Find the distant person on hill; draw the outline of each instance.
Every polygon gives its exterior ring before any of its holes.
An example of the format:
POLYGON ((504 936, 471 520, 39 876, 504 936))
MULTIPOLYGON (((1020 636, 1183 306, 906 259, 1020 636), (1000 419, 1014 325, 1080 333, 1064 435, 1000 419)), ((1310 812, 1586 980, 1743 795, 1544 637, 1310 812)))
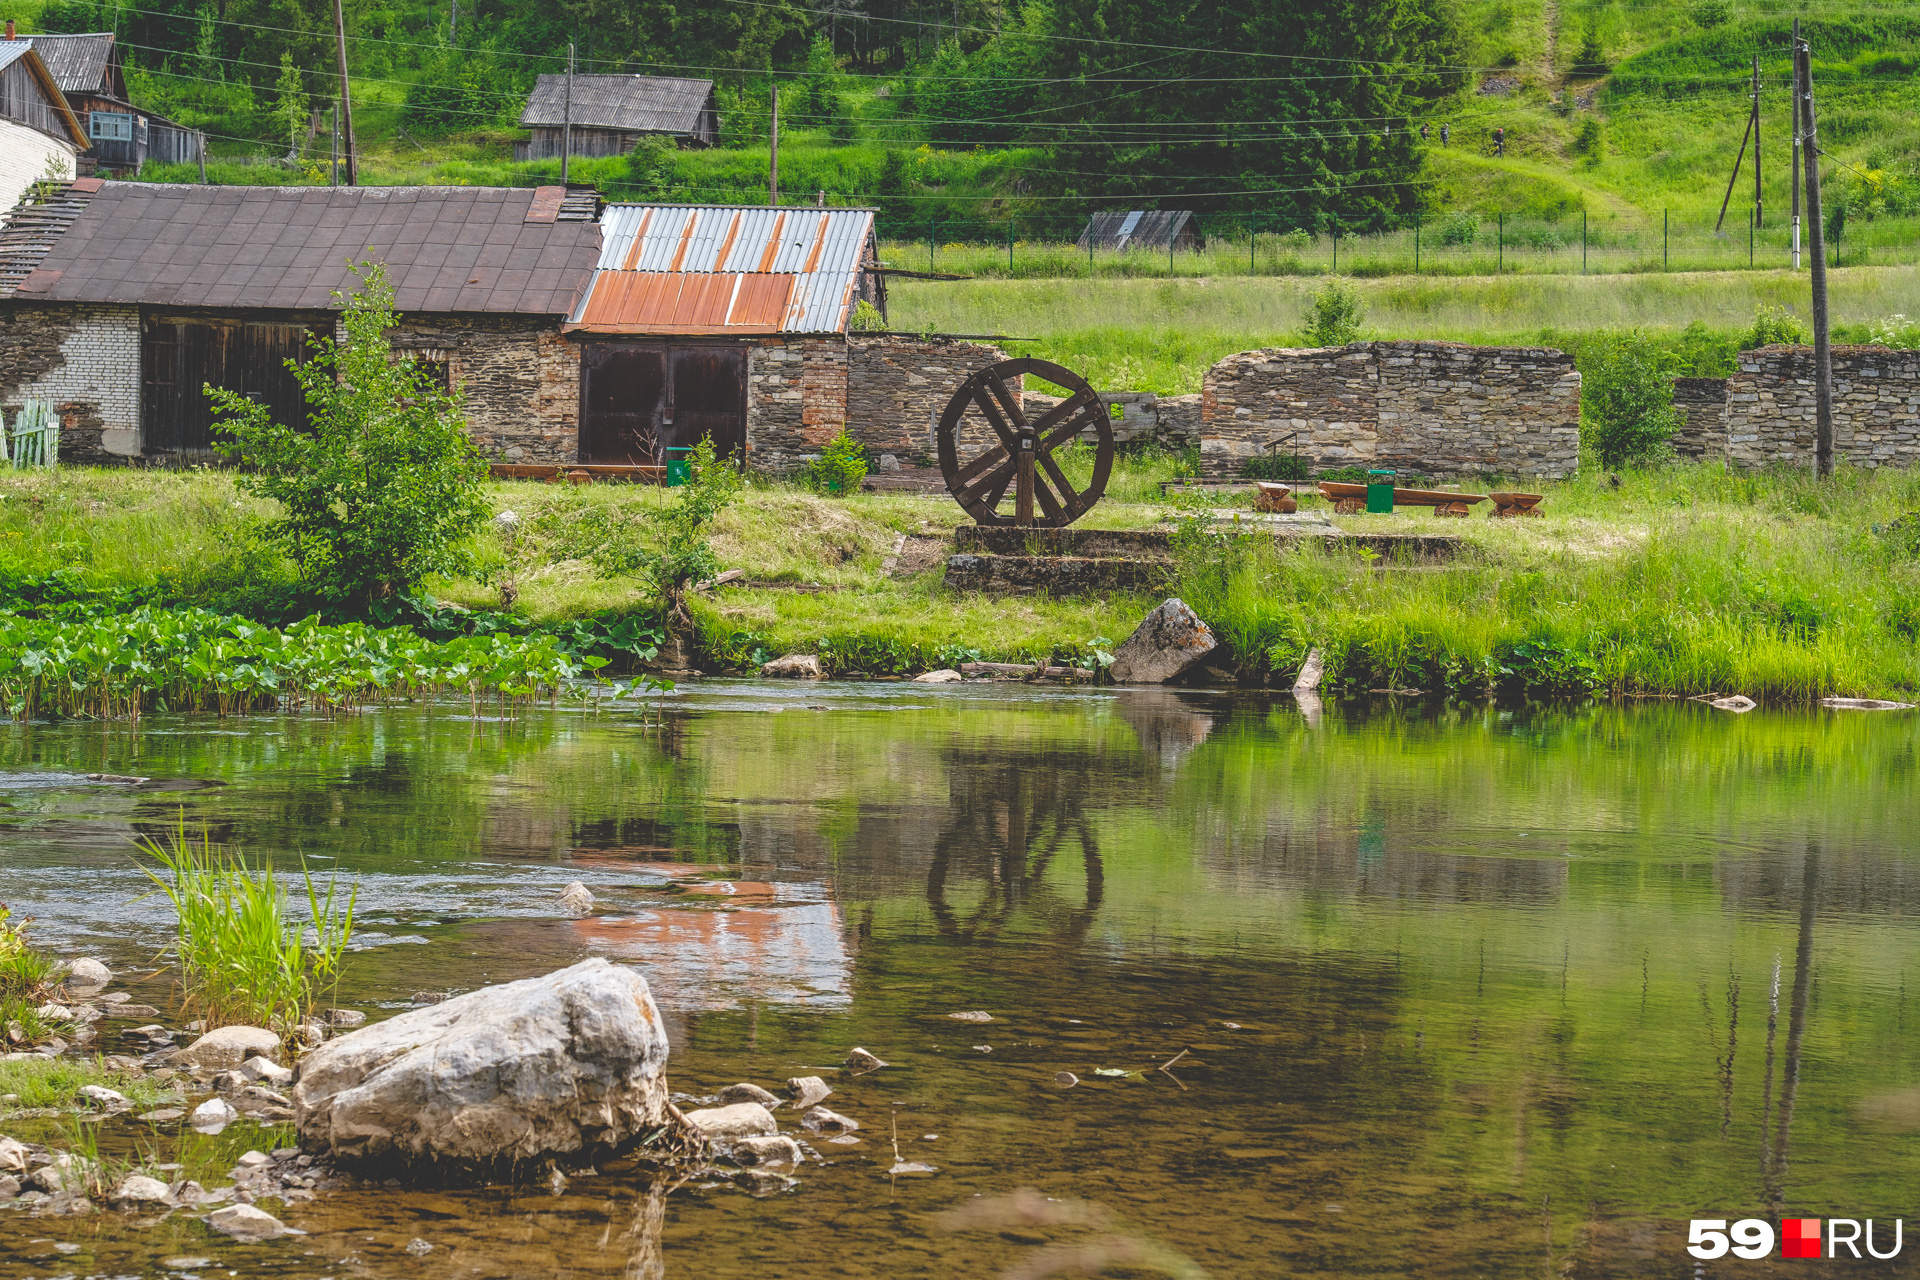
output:
POLYGON ((1496 127, 1493 131, 1493 138, 1496 150, 1496 156, 1504 156, 1504 127, 1496 127))
POLYGON ((1429 140, 1429 125, 1423 122, 1420 128, 1419 133, 1420 137, 1423 142, 1429 140))
POLYGON ((1443 123, 1440 127, 1440 139, 1443 147, 1448 146, 1450 139, 1450 127, 1447 123, 1443 123))

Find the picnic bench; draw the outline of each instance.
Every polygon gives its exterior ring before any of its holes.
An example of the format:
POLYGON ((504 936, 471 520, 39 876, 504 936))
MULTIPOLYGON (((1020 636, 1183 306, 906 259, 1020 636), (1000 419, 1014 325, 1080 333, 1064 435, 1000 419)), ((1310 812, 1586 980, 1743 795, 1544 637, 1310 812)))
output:
MULTIPOLYGON (((1394 506, 1429 506, 1436 516, 1468 517, 1472 505, 1487 500, 1487 495, 1469 494, 1452 491, 1436 491, 1397 487, 1393 489, 1394 506)), ((1368 486, 1360 483, 1321 481, 1318 486, 1322 495, 1335 504, 1336 514, 1355 514, 1365 510, 1368 486)), ((1540 495, 1532 495, 1537 503, 1540 495)))
POLYGON ((1544 513, 1539 510, 1537 504, 1543 500, 1544 495, 1509 491, 1491 491, 1489 496, 1495 504, 1493 516, 1499 518, 1524 517, 1543 517, 1544 513))
POLYGON ((495 462, 490 464, 490 475, 496 479, 530 479, 554 482, 571 479, 575 483, 585 483, 595 480, 662 484, 666 477, 666 467, 660 466, 597 464, 520 464, 495 462))

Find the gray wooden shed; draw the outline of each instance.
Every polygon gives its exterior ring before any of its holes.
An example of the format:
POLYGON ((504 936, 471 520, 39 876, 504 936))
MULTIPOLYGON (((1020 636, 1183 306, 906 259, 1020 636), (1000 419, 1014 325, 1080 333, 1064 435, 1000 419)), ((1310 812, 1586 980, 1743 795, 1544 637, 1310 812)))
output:
POLYGON ((540 74, 519 123, 533 132, 530 141, 515 143, 515 160, 553 159, 562 156, 567 120, 571 120, 571 154, 582 158, 629 153, 643 135, 667 136, 688 147, 710 147, 718 144, 718 116, 713 81, 633 75, 573 75, 570 96, 566 74, 540 74))
POLYGON ((1199 251, 1204 245, 1197 220, 1191 211, 1171 211, 1109 211, 1092 214, 1077 244, 1081 250, 1092 248, 1107 250, 1133 249, 1167 251, 1171 248, 1199 251))

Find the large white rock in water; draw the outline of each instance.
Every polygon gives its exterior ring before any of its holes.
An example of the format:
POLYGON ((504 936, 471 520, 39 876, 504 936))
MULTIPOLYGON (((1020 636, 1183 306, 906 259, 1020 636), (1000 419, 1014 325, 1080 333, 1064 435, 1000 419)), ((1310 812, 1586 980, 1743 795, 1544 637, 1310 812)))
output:
POLYGON ((667 1121, 668 1091, 663 1071, 668 1054, 667 1036, 645 980, 637 971, 596 958, 540 978, 484 988, 338 1037, 305 1058, 292 1097, 301 1144, 309 1150, 351 1164, 505 1165, 555 1154, 600 1151, 618 1146, 667 1121))
POLYGON ((280 1052, 280 1039, 276 1034, 263 1028, 244 1026, 226 1026, 209 1031, 184 1048, 171 1053, 166 1061, 173 1066, 201 1066, 220 1069, 239 1068, 244 1061, 256 1056, 274 1056, 280 1052))
POLYGON ((1208 626, 1180 599, 1168 599, 1147 616, 1132 635, 1116 651, 1108 673, 1116 683, 1163 683, 1175 678, 1217 649, 1218 642, 1208 626))

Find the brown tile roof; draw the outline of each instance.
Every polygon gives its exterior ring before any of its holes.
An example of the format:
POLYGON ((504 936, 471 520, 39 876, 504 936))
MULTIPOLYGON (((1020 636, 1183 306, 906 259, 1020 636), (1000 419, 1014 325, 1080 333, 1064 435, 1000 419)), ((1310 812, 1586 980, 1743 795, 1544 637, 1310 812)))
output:
POLYGON ((600 231, 570 194, 556 219, 553 194, 545 189, 439 187, 283 188, 107 183, 60 229, 53 227, 50 246, 15 295, 24 300, 303 310, 331 309, 334 291, 355 287, 346 262, 368 259, 385 263, 399 310, 561 315, 571 312, 599 257, 600 231))

